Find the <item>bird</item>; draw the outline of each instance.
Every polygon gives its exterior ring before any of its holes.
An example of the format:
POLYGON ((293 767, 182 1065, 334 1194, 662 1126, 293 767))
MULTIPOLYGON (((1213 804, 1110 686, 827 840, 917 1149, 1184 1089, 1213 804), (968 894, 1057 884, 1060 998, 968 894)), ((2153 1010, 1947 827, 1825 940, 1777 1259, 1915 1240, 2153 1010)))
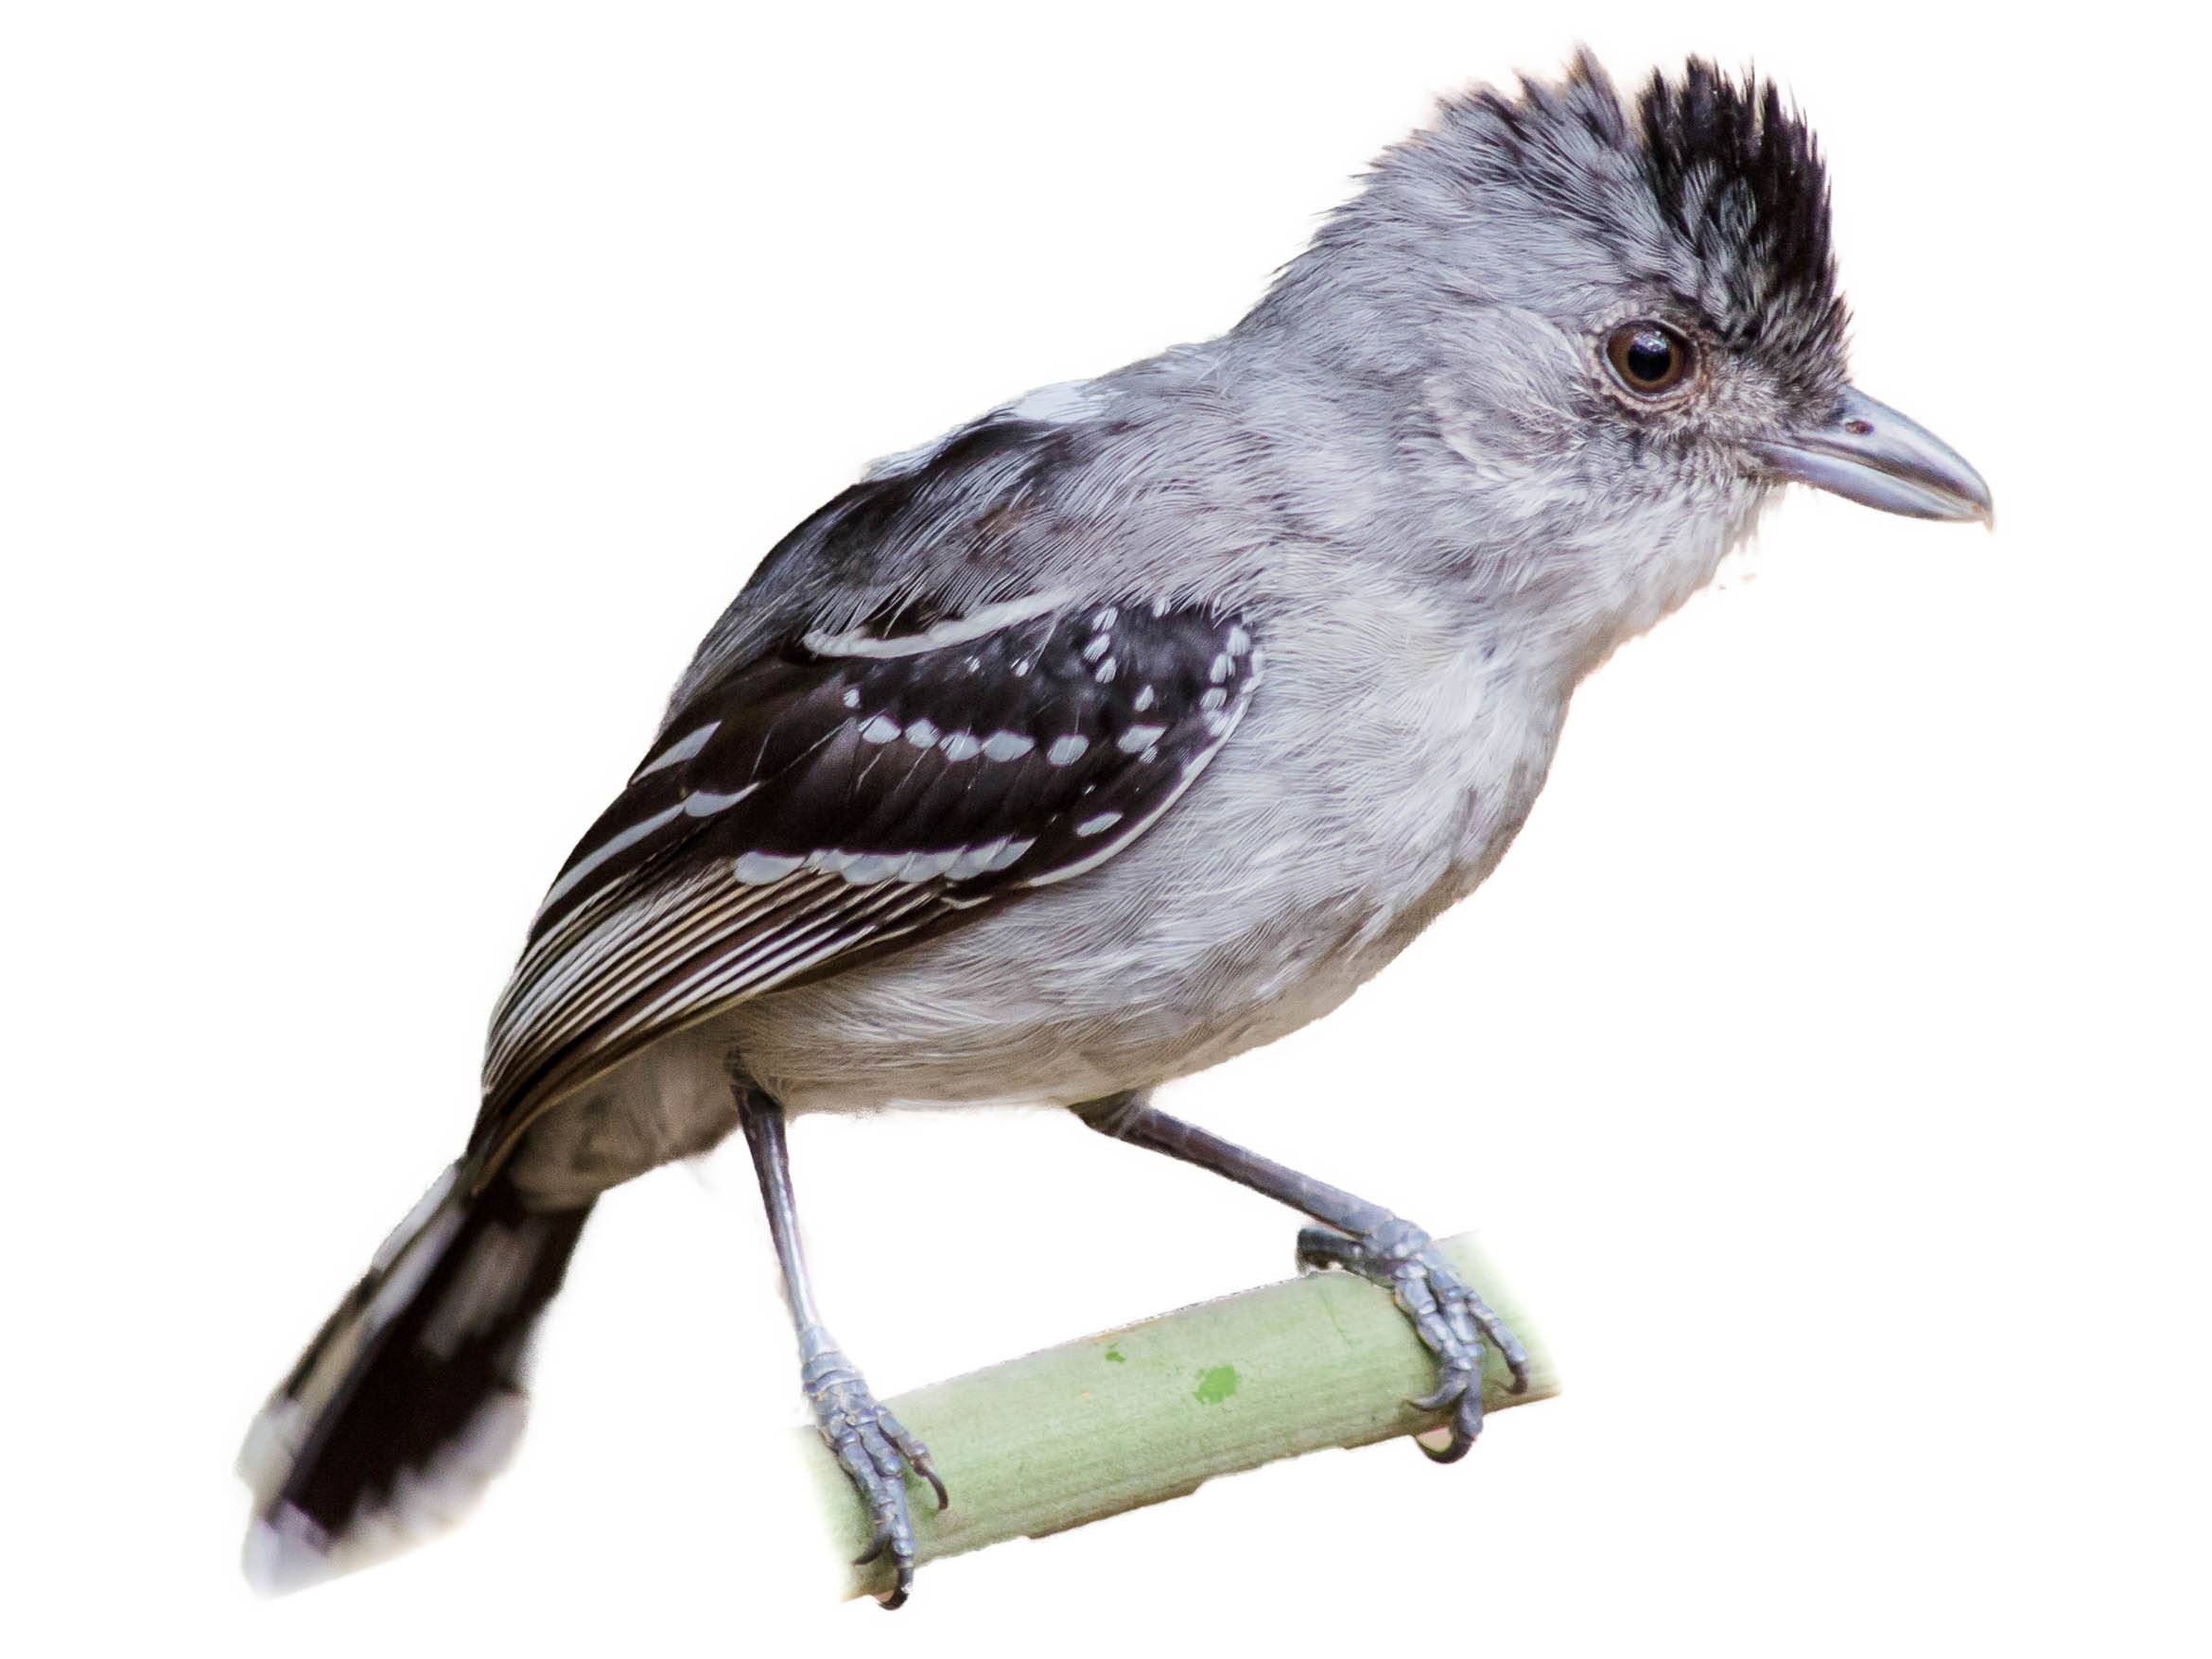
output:
POLYGON ((740 1132, 751 1152, 798 1343, 801 1392, 865 1511, 897 1606, 914 1583, 913 1497, 958 1491, 831 1336, 801 1249, 785 1126, 795 1113, 1006 1105, 1066 1109, 1102 1134, 1214 1172, 1300 1213, 1299 1264, 1351 1272, 1389 1292, 1434 1359, 1450 1462, 1478 1435, 1486 1351, 1524 1382, 1523 1347, 1410 1219, 1160 1111, 1153 1091, 1327 1015, 1497 866, 1542 787, 1574 690, 1616 647, 1684 603, 1793 481, 1908 517, 1991 522, 1990 487, 1958 452, 1850 382, 1825 161, 1804 117, 1772 81, 1697 59, 1623 92, 1585 49, 1558 75, 1447 96, 1426 127, 1385 150, 1233 328, 1089 379, 1035 390, 869 469, 775 544, 702 640, 641 761, 555 876, 490 1021, 478 1115, 463 1150, 386 1243, 253 1422, 238 1464, 253 1496, 244 1564, 262 1589, 285 1591, 375 1558, 463 1509, 510 1455, 526 1412, 529 1342, 602 1192, 740 1132))

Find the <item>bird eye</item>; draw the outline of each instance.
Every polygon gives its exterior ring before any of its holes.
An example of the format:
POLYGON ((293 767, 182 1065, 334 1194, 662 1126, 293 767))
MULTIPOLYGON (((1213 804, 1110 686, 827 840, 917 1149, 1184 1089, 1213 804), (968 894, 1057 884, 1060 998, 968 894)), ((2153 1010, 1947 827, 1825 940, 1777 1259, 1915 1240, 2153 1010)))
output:
POLYGON ((1687 375, 1694 360, 1691 344, 1672 329, 1652 321, 1630 323, 1615 330, 1607 341, 1606 356, 1613 373, 1623 386, 1639 396, 1653 397, 1676 389, 1687 375))

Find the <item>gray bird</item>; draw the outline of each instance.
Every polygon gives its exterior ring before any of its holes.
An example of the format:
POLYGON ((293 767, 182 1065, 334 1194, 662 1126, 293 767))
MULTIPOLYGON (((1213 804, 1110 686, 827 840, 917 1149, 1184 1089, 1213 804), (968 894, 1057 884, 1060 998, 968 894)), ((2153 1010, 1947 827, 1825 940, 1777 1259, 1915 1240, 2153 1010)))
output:
POLYGON ((1987 519, 1990 492, 1959 454, 1847 383, 1824 170, 1806 126, 1773 89, 1695 62, 1628 102, 1586 56, 1559 83, 1466 94, 1385 155, 1236 328, 1090 380, 1039 390, 875 467, 782 539, 705 639, 643 761, 557 876, 491 1022, 479 1113, 466 1150, 388 1242, 254 1422, 240 1464, 254 1495, 248 1573, 276 1589, 348 1565, 458 1507, 504 1459, 523 1419, 522 1353, 600 1193, 745 1131, 798 1333, 804 1391, 896 1567, 896 1606, 913 1579, 908 1477, 947 1493, 926 1449, 884 1410, 825 1328, 799 1249, 784 1138, 787 1113, 997 1103, 1063 1106, 1104 1133, 1210 1168, 1304 1213, 1300 1261, 1351 1270, 1390 1290, 1435 1357, 1455 1459, 1477 1434, 1485 1344, 1520 1371, 1520 1347, 1409 1221, 1158 1111, 1147 1092, 1330 1012, 1494 868, 1541 790, 1576 683, 1704 584, 1786 480, 1927 519, 1987 519))

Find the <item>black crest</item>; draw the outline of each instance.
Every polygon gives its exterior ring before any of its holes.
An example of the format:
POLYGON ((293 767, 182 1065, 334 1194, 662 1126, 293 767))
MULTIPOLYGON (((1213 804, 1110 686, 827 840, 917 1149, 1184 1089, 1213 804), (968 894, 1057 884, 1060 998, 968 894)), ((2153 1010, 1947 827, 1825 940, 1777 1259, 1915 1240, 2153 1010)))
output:
POLYGON ((1654 73, 1637 108, 1646 179, 1662 211, 1708 268, 1727 272, 1729 324, 1738 345, 1817 358, 1832 358, 1840 352, 1847 317, 1837 288, 1826 171, 1808 126, 1771 82, 1733 80, 1709 61, 1692 59, 1678 80, 1654 73))

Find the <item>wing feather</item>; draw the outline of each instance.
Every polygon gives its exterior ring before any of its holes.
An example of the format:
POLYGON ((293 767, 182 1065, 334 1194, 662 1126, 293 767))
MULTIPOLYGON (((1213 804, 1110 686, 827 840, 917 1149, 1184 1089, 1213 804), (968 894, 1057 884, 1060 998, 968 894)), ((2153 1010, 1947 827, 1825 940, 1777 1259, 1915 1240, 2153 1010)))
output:
POLYGON ((1078 605, 1055 595, 986 606, 981 621, 932 612, 923 632, 901 635, 889 624, 781 639, 725 670, 680 707, 625 790, 586 834, 551 887, 491 1025, 477 1143, 492 1167, 548 1104, 658 1038, 750 997, 953 923, 985 906, 1098 866, 1167 812, 1230 735, 1260 679, 1263 657, 1246 620, 1228 612, 1133 601, 1078 605))

